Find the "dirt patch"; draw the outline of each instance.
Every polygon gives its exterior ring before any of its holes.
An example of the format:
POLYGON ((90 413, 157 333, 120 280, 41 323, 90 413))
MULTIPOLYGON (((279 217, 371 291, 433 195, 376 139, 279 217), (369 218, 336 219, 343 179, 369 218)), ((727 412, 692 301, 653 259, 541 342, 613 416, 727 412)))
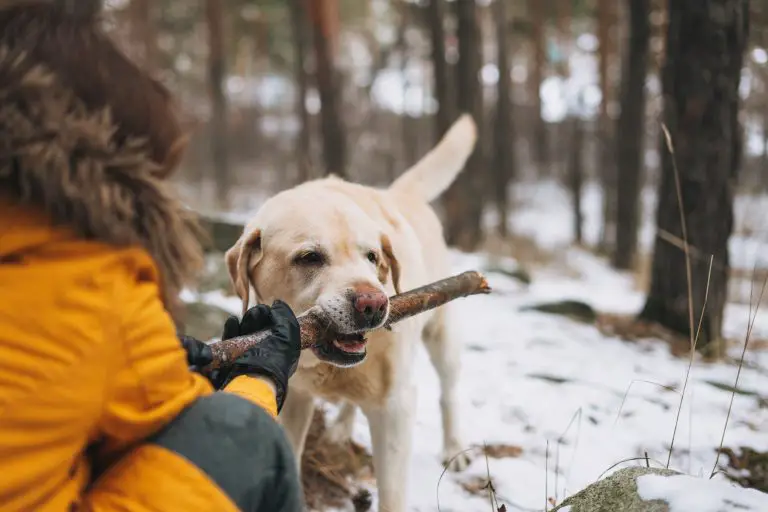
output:
MULTIPOLYGON (((656 323, 639 320, 637 316, 599 313, 595 324, 603 336, 614 336, 626 341, 653 340, 660 340, 668 344, 673 355, 679 357, 690 357, 690 339, 666 328, 656 323)), ((768 350, 768 340, 760 338, 751 338, 749 342, 749 352, 768 350)), ((726 342, 728 349, 743 347, 744 339, 728 339, 726 342)), ((712 360, 706 353, 699 353, 707 360, 712 360)))
POLYGON ((365 448, 353 442, 338 445, 321 441, 326 428, 324 412, 316 411, 307 436, 302 462, 302 483, 308 510, 320 511, 335 507, 344 507, 352 503, 356 511, 365 512, 371 508, 371 497, 367 490, 362 490, 355 486, 355 482, 373 479, 372 457, 365 448))
POLYGON ((479 447, 483 454, 490 458, 496 459, 507 458, 516 458, 522 455, 523 451, 522 447, 516 445, 496 444, 489 444, 479 447))
POLYGON ((723 448, 720 453, 724 455, 727 459, 727 465, 720 468, 724 475, 730 480, 744 487, 751 488, 764 492, 768 492, 768 453, 757 451, 747 447, 742 447, 738 450, 734 450, 730 448, 723 448))
POLYGON ((670 347, 672 354, 678 357, 688 356, 690 352, 690 340, 656 323, 639 320, 634 316, 602 313, 597 316, 596 326, 603 335, 618 337, 626 341, 659 340, 666 342, 670 347))

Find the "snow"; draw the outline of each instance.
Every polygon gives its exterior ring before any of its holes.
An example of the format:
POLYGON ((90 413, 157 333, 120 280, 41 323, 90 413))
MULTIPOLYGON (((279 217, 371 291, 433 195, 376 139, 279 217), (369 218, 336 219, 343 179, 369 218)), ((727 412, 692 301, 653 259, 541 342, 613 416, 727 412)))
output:
POLYGON ((761 511, 768 510, 768 495, 752 489, 745 489, 722 482, 714 482, 704 479, 683 475, 666 477, 658 475, 646 475, 638 478, 637 483, 639 496, 646 501, 660 499, 670 504, 670 512, 719 512, 728 510, 753 511, 761 511))
MULTIPOLYGON (((688 365, 686 359, 673 357, 665 344, 658 342, 628 342, 602 335, 595 327, 539 312, 520 311, 520 307, 547 300, 579 299, 604 312, 634 313, 642 306, 644 295, 634 288, 631 276, 613 271, 601 260, 582 250, 565 248, 563 226, 571 226, 568 218, 562 219, 547 187, 540 187, 529 205, 513 215, 515 229, 525 227, 545 246, 558 247, 564 263, 578 272, 563 272, 559 266, 532 271, 533 282, 527 287, 505 276, 491 273, 487 275, 497 294, 464 299, 455 308, 453 332, 462 345, 462 377, 459 385, 463 434, 468 445, 499 444, 519 446, 523 451, 518 458, 488 459, 478 455, 466 473, 444 475, 440 462, 441 426, 438 382, 424 350, 419 351, 417 367, 418 407, 411 464, 409 511, 431 512, 440 511, 489 512, 488 496, 472 496, 460 485, 491 474, 499 499, 510 510, 541 510, 547 496, 559 501, 598 479, 618 462, 647 455, 653 465, 665 466, 680 399, 679 393, 688 365)), ((707 478, 713 469, 731 394, 711 384, 733 385, 737 369, 733 364, 707 364, 695 361, 681 412, 670 467, 694 476, 707 478)), ((768 429, 768 413, 754 396, 736 394, 724 446, 747 446, 768 451, 768 439, 761 433, 768 429)), ((768 357, 749 350, 739 383, 740 390, 764 390, 768 357)), ((749 307, 728 307, 725 330, 744 336, 749 307)), ((485 268, 486 256, 457 253, 453 253, 454 271, 485 268)), ((358 414, 354 438, 360 443, 371 446, 365 418, 358 414)), ((768 335, 768 315, 759 313, 753 337, 768 335)), ((597 209, 593 200, 587 200, 586 209, 597 209)), ((639 463, 633 460, 612 469, 639 463)), ((732 352, 737 356, 741 348, 734 346, 732 352)), ((331 418, 335 409, 325 406, 331 418)))

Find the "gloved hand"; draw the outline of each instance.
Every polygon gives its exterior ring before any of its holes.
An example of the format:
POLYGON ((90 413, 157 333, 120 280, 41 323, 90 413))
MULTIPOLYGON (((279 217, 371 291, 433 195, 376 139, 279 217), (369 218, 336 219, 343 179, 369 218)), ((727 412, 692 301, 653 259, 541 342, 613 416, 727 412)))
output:
POLYGON ((213 357, 211 349, 208 345, 203 342, 191 337, 180 334, 179 339, 182 346, 187 353, 187 359, 191 370, 198 372, 204 367, 208 365, 213 361, 213 357))
POLYGON ((287 395, 289 378, 295 373, 301 351, 300 344, 300 328, 296 317, 288 305, 281 301, 275 301, 271 308, 263 303, 248 310, 243 316, 242 322, 233 316, 226 320, 222 340, 270 329, 273 334, 238 358, 230 367, 220 370, 214 381, 215 389, 222 389, 237 376, 246 375, 267 377, 274 383, 276 390, 277 411, 280 411, 287 395))

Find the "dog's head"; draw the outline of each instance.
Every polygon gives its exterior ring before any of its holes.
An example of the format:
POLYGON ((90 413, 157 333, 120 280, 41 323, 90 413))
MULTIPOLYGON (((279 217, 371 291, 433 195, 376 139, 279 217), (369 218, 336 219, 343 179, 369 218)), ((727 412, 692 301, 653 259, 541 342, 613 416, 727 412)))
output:
POLYGON ((399 292, 399 265, 389 236, 383 231, 383 227, 356 204, 341 194, 313 194, 310 187, 300 187, 279 194, 264 204, 236 244, 225 254, 231 278, 245 310, 249 307, 250 291, 254 292, 256 301, 269 303, 279 298, 289 304, 297 315, 316 305, 320 306, 343 336, 332 343, 314 348, 311 354, 303 354, 299 366, 312 366, 321 361, 344 367, 360 364, 366 356, 366 342, 360 333, 384 325, 389 313, 388 289, 399 292))

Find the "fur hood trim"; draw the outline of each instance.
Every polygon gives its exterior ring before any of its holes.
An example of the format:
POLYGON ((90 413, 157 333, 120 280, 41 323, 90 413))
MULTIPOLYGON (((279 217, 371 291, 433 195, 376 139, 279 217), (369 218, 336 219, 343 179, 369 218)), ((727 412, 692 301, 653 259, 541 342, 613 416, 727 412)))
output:
POLYGON ((15 201, 43 209, 56 225, 65 225, 74 229, 79 236, 119 247, 142 246, 154 260, 161 274, 163 293, 166 300, 188 283, 203 262, 196 216, 175 198, 168 184, 158 178, 159 166, 149 158, 144 139, 130 139, 118 144, 114 141, 116 129, 108 109, 90 110, 48 71, 32 62, 21 52, 0 48, 0 189, 8 191, 15 201))

